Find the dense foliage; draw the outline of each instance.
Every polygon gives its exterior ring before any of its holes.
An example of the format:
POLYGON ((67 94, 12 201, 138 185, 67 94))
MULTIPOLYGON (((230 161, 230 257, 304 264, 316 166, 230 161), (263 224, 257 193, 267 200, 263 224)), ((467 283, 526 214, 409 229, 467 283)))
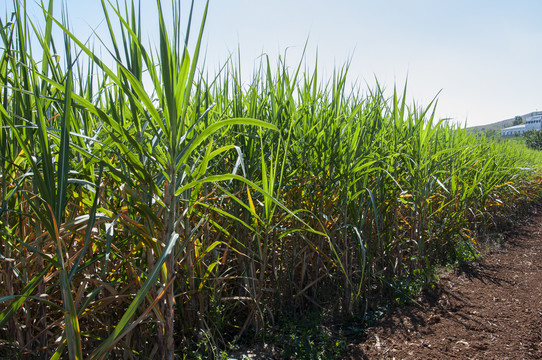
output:
POLYGON ((525 145, 529 148, 535 150, 542 150, 542 131, 538 130, 531 130, 524 133, 523 136, 525 139, 525 145))
MULTIPOLYGON (((431 283, 435 265, 460 259, 478 251, 477 235, 538 193, 539 181, 524 153, 504 144, 489 143, 434 117, 434 104, 424 107, 406 104, 406 91, 387 97, 382 89, 348 91, 347 66, 337 71, 327 84, 320 83, 316 72, 291 71, 281 60, 275 68, 265 59, 249 81, 243 82, 236 67, 230 64, 213 80, 198 75, 196 65, 204 20, 190 56, 174 24, 173 38, 160 17, 160 42, 154 50, 141 43, 140 21, 134 5, 120 21, 122 35, 111 30, 111 51, 117 63, 110 68, 60 22, 49 16, 53 2, 45 12, 45 34, 31 27, 16 0, 14 18, 0 20, 3 51, 0 60, 1 101, 0 112, 0 196, 0 284, 0 346, 41 357, 105 358, 113 354, 136 358, 171 357, 202 345, 211 352, 244 335, 257 333, 283 313, 298 314, 308 309, 321 309, 344 316, 373 312, 381 298, 409 297, 413 285, 431 283), (52 27, 64 31, 65 66, 56 55, 52 27), (38 60, 32 57, 30 37, 37 37, 43 54, 38 60)), ((108 23, 114 19, 103 5, 108 23)))

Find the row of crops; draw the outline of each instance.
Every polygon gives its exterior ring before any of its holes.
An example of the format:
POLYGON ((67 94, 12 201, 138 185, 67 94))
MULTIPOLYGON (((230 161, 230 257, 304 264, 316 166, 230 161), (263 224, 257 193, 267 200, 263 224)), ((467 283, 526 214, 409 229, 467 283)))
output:
POLYGON ((229 62, 216 77, 201 76, 197 63, 205 15, 189 52, 179 31, 180 4, 160 12, 160 42, 152 46, 143 45, 138 7, 109 8, 102 2, 110 34, 109 49, 114 65, 98 57, 94 48, 71 34, 66 22, 51 18, 52 1, 44 6, 42 27, 28 20, 19 1, 14 1, 15 13, 1 20, 0 183, 0 346, 29 356, 47 358, 161 357, 171 359, 195 342, 204 341, 217 347, 262 330, 284 312, 300 314, 309 309, 324 310, 338 316, 362 316, 383 300, 409 295, 409 285, 432 283, 436 266, 469 258, 479 251, 478 235, 537 196, 539 183, 536 171, 529 168, 536 159, 517 147, 488 142, 434 116, 435 102, 426 107, 408 103, 406 91, 350 89, 346 67, 337 69, 329 80, 323 83, 315 70, 287 66, 283 59, 272 65, 265 57, 250 79, 241 79, 241 69, 229 62), (165 11, 173 13, 174 26, 170 29, 162 16, 165 11), (59 30, 64 38, 51 36, 59 30))

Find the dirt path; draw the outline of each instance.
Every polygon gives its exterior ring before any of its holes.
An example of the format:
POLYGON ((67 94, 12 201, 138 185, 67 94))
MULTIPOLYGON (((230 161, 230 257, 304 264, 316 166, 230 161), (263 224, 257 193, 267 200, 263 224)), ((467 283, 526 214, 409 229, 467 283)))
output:
POLYGON ((366 341, 351 348, 347 359, 542 359, 542 210, 538 208, 538 212, 531 220, 529 225, 523 227, 506 242, 501 249, 487 256, 485 264, 468 266, 455 273, 443 276, 435 291, 428 295, 424 302, 424 308, 414 307, 402 308, 387 316, 374 328, 370 330, 366 341))

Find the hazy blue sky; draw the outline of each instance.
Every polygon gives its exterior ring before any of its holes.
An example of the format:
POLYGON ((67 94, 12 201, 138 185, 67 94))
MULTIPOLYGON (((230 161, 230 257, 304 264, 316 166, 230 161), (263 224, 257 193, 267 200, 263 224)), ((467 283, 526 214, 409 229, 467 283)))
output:
MULTIPOLYGON (((437 112, 439 117, 450 117, 463 124, 467 120, 469 126, 488 123, 542 109, 542 1, 538 0, 336 0, 211 0, 204 44, 207 50, 207 65, 211 72, 224 62, 230 53, 241 49, 241 63, 245 74, 250 73, 258 56, 265 52, 274 60, 288 48, 288 62, 295 66, 308 39, 307 62, 313 63, 318 49, 319 70, 329 76, 335 67, 351 60, 350 79, 373 87, 375 78, 391 92, 395 83, 402 88, 408 75, 408 97, 421 104, 426 104, 441 90, 437 112)), ((97 27, 98 34, 106 30, 99 0, 68 0, 71 25, 80 37, 89 36, 91 27, 97 27)), ((154 0, 142 0, 143 28, 144 40, 156 37, 157 25, 154 0)), ((11 7, 11 0, 1 0, 0 11, 2 18, 11 7)), ((31 14, 38 14, 33 5, 29 5, 31 14)), ((54 15, 61 16, 58 5, 54 15)), ((185 0, 186 10, 190 4, 185 0)))

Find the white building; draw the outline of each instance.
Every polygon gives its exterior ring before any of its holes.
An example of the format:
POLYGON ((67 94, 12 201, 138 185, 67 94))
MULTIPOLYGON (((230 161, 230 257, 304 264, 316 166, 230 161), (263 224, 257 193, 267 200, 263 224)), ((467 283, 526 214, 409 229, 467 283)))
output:
MULTIPOLYGON (((516 125, 511 127, 503 128, 501 131, 501 137, 510 137, 518 135, 522 135, 524 132, 532 130, 538 130, 538 131, 542 130, 542 111, 537 111, 527 114, 520 116, 525 123, 521 125, 516 125)), ((512 121, 516 119, 513 118, 507 120, 512 121)))

